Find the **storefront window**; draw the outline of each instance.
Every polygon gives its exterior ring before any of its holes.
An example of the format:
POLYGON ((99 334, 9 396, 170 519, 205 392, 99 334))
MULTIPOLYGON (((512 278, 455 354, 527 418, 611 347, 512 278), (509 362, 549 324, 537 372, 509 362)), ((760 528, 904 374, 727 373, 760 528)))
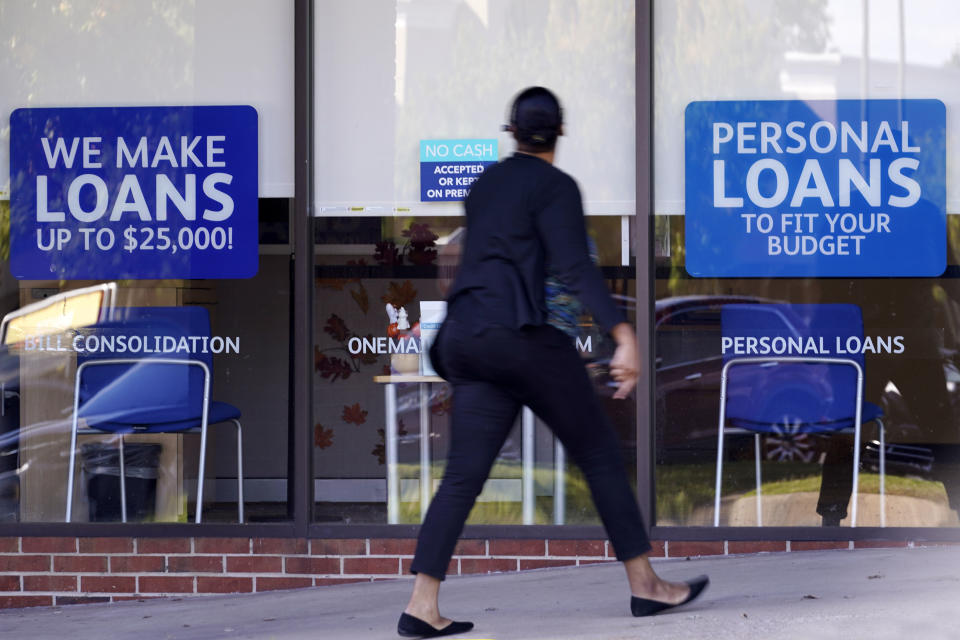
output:
POLYGON ((957 228, 958 40, 942 19, 948 2, 655 2, 654 11, 656 334, 656 524, 688 526, 880 526, 941 527, 958 526, 960 441, 957 429, 957 228), (863 367, 861 441, 855 442, 856 381, 850 360, 863 367), (807 365, 771 361, 784 354, 821 360, 807 365), (724 367, 739 356, 767 357, 766 361, 724 367), (719 392, 727 371, 727 397, 719 392), (849 311, 852 325, 838 319, 849 311))
MULTIPOLYGON (((556 92, 564 105, 567 135, 559 141, 557 164, 580 181, 592 237, 609 284, 632 315, 635 306, 634 251, 629 242, 635 206, 634 2, 546 2, 404 0, 362 7, 350 2, 327 2, 316 5, 316 112, 316 249, 314 427, 315 520, 326 523, 418 523, 443 471, 449 436, 450 388, 432 374, 422 352, 456 267, 464 223, 462 201, 476 170, 513 152, 513 141, 500 131, 510 99, 525 86, 544 84, 556 92), (445 162, 465 169, 438 179, 432 170, 445 162)), ((598 524, 585 483, 545 426, 526 410, 501 452, 468 523, 473 524, 598 524)), ((610 348, 586 314, 578 314, 580 348, 601 392, 610 395, 604 374, 610 348)), ((623 441, 629 476, 636 477, 636 404, 611 400, 607 405, 623 441)))
MULTIPOLYGON (((449 386, 429 371, 421 347, 437 301, 442 301, 456 268, 463 217, 413 218, 370 218, 326 218, 318 221, 316 311, 314 460, 316 500, 315 517, 322 522, 369 522, 416 523, 421 518, 421 478, 431 478, 431 492, 442 475, 449 438, 449 417, 453 399, 449 386), (390 486, 397 492, 390 498, 390 486)), ((546 427, 530 413, 525 411, 504 447, 469 523, 474 524, 597 523, 585 482, 546 427)), ((622 441, 628 473, 636 477, 635 403, 612 400, 605 366, 613 349, 587 315, 579 316, 578 345, 622 441)), ((635 288, 632 267, 618 267, 620 219, 591 218, 591 237, 598 239, 600 263, 629 315, 633 317, 635 288)))
POLYGON ((259 1, 142 3, 77 0, 55 3, 2 3, 0 17, 0 196, 2 270, 0 274, 0 388, 0 522, 258 522, 287 519, 287 467, 290 288, 290 217, 293 188, 292 8, 259 1))

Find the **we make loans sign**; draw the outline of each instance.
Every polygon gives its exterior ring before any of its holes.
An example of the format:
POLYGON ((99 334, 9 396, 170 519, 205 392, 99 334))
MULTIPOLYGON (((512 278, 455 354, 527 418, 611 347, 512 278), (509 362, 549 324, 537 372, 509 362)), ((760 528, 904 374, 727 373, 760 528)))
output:
POLYGON ((455 139, 453 140, 421 140, 420 145, 420 171, 421 201, 459 201, 465 199, 473 182, 475 182, 487 167, 498 162, 498 141, 494 139, 455 139))
POLYGON ((16 109, 11 116, 11 270, 20 279, 61 279, 248 278, 256 274, 258 266, 257 206, 258 186, 258 127, 256 110, 249 106, 205 106, 197 107, 42 108, 16 109))
POLYGON ((686 269, 693 276, 708 277, 939 276, 946 267, 945 172, 945 106, 938 100, 840 100, 836 101, 730 101, 689 103, 685 116, 686 269))

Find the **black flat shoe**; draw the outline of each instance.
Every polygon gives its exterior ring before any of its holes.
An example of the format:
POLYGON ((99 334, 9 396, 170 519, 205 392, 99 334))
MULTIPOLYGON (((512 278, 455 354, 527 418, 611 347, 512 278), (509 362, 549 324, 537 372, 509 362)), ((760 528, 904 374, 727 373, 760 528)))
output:
POLYGON ((690 589, 688 596, 682 601, 676 604, 669 604, 664 602, 632 596, 631 599, 631 610, 634 617, 640 617, 652 615, 660 612, 690 603, 700 595, 705 589, 709 583, 709 578, 705 574, 686 582, 690 589))
POLYGON ((399 635, 406 637, 418 637, 429 638, 445 636, 465 632, 471 630, 474 626, 473 622, 454 621, 439 630, 426 622, 420 619, 405 613, 402 613, 398 622, 397 629, 399 635))

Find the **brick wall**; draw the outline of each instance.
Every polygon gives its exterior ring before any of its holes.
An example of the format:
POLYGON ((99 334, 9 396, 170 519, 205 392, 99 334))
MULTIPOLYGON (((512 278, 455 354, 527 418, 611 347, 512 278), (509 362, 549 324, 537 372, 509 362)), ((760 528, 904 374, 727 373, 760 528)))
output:
MULTIPOLYGON (((408 577, 416 541, 404 539, 168 538, 0 537, 0 608, 56 605, 189 595, 258 592, 408 577)), ((615 560, 611 544, 602 540, 491 540, 472 539, 459 541, 447 574, 463 575, 582 565, 615 560)), ((667 558, 714 555, 888 546, 914 546, 906 542, 777 542, 672 541, 655 543, 651 556, 667 558)))

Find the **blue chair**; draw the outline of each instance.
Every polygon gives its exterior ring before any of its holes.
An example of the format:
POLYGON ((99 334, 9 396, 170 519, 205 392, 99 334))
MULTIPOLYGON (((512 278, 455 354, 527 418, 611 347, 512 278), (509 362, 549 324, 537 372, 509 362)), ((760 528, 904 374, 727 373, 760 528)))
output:
MULTIPOLYGON (((191 307, 153 307, 116 309, 114 321, 99 324, 85 331, 78 351, 72 423, 66 512, 66 522, 71 520, 77 436, 84 433, 113 433, 119 436, 120 479, 125 480, 123 435, 130 433, 156 433, 199 432, 201 437, 195 522, 201 523, 208 424, 232 423, 237 429, 238 520, 244 521, 241 412, 231 404, 210 401, 212 354, 203 348, 203 340, 210 338, 210 320, 206 308, 191 307), (86 423, 84 429, 79 427, 80 419, 86 423)), ((120 481, 122 521, 126 521, 126 482, 120 481)))
POLYGON ((856 526, 859 471, 862 424, 873 421, 877 424, 879 440, 881 526, 885 526, 885 448, 882 410, 876 405, 863 401, 863 379, 864 357, 861 351, 847 352, 847 342, 850 337, 863 338, 863 325, 860 307, 850 304, 728 304, 721 309, 721 328, 724 364, 721 379, 714 517, 714 526, 719 526, 723 459, 725 434, 753 433, 754 437, 758 527, 762 525, 760 451, 760 436, 767 435, 823 434, 851 430, 854 435, 851 526, 856 526))

